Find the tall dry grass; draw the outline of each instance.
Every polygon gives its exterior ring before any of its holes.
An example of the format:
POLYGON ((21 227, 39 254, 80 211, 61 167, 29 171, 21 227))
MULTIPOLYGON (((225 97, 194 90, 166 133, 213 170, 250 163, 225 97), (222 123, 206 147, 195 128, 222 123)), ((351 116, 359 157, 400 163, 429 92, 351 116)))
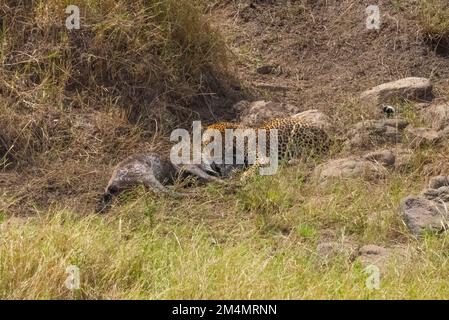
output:
MULTIPOLYGON (((29 160, 36 154, 67 149, 71 140, 77 140, 83 134, 73 128, 75 115, 84 118, 81 125, 92 126, 88 119, 94 112, 115 113, 150 133, 160 132, 187 120, 199 103, 197 97, 217 91, 217 74, 224 72, 227 62, 227 51, 219 32, 211 26, 207 17, 202 12, 202 3, 184 0, 144 1, 77 1, 81 14, 81 30, 69 30, 64 26, 68 14, 64 11, 71 1, 18 1, 2 0, 0 7, 2 22, 0 62, 0 158, 5 162, 29 160)), ((114 130, 114 123, 108 123, 110 132, 114 130)))
POLYGON ((424 0, 419 2, 417 13, 418 17, 418 21, 423 29, 424 33, 434 41, 449 41, 449 5, 447 1, 441 0, 424 0))

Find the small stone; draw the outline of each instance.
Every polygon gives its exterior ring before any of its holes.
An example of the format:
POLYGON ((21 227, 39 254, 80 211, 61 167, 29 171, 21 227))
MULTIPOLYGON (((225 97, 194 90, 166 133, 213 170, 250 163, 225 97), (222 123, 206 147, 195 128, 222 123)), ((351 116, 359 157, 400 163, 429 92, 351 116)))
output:
POLYGON ((357 253, 357 245, 347 242, 342 242, 331 241, 327 242, 324 242, 317 245, 316 251, 319 257, 323 263, 328 263, 332 259, 341 256, 348 260, 352 260, 356 257, 357 253))
POLYGON ((437 189, 444 186, 449 186, 449 177, 447 176, 443 176, 439 175, 441 176, 437 176, 430 179, 429 184, 429 188, 433 189, 437 189))
POLYGON ((387 249, 376 245, 370 244, 371 245, 366 245, 360 248, 359 253, 359 258, 362 266, 367 267, 371 265, 377 266, 380 270, 384 269, 387 262, 390 256, 390 251, 387 249))
POLYGON ((276 71, 276 67, 271 65, 265 65, 256 69, 257 73, 266 75, 269 74, 274 73, 276 71))
POLYGON ((369 161, 374 162, 380 164, 384 166, 388 166, 389 167, 394 166, 395 162, 395 157, 394 153, 390 150, 377 150, 379 151, 374 151, 369 153, 365 155, 364 156, 363 158, 369 161))

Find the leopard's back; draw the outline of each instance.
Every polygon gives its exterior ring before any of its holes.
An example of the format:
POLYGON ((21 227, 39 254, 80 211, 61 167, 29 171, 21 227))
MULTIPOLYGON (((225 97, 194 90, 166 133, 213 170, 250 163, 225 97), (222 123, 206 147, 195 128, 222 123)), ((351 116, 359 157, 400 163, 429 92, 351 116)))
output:
POLYGON ((276 129, 278 134, 278 150, 279 158, 288 160, 292 158, 314 154, 321 154, 326 153, 329 149, 331 141, 329 136, 325 130, 303 119, 290 118, 281 118, 273 119, 262 124, 258 129, 264 129, 267 133, 267 144, 269 144, 269 131, 272 129, 276 129))

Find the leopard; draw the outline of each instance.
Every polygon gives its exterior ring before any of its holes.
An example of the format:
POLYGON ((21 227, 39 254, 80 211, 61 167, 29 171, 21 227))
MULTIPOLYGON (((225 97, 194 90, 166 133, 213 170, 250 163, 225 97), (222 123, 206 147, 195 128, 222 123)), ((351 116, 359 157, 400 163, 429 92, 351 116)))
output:
POLYGON ((215 129, 221 132, 222 133, 224 133, 226 129, 236 129, 243 128, 241 124, 233 122, 230 122, 223 121, 219 122, 213 123, 209 125, 204 129, 215 129))
MULTIPOLYGON (((207 127, 219 130, 222 134, 227 129, 255 129, 258 138, 260 133, 265 135, 266 151, 270 150, 270 130, 275 129, 277 130, 278 147, 277 152, 278 161, 283 162, 287 162, 311 156, 322 155, 329 152, 332 142, 330 137, 326 130, 306 120, 292 117, 286 117, 284 118, 277 118, 269 120, 256 127, 244 127, 238 123, 220 122, 207 127)), ((256 170, 261 167, 266 159, 260 159, 258 150, 249 151, 245 143, 245 162, 244 166, 247 170, 242 175, 241 180, 244 181, 255 174, 256 170), (250 163, 247 159, 251 152, 255 153, 255 163, 250 163)))
MULTIPOLYGON (((150 152, 131 155, 117 165, 103 193, 97 209, 98 214, 106 212, 113 197, 125 190, 137 185, 142 184, 158 193, 165 193, 177 197, 185 197, 189 194, 175 192, 167 188, 166 184, 172 184, 178 179, 193 176, 205 182, 213 182, 224 183, 221 177, 228 177, 237 170, 248 169, 242 174, 241 181, 245 181, 251 176, 255 174, 256 169, 264 165, 260 159, 256 159, 255 163, 251 164, 247 161, 243 164, 195 164, 174 165, 169 158, 160 154, 150 152)), ((267 150, 270 144, 270 129, 277 129, 278 135, 278 160, 288 160, 315 154, 322 154, 329 151, 331 141, 326 131, 302 119, 288 118, 277 118, 266 122, 256 128, 244 127, 238 123, 220 122, 210 125, 205 129, 216 129, 221 133, 224 141, 225 129, 255 129, 259 134, 260 130, 265 130, 267 150)), ((249 156, 249 151, 245 149, 245 156, 249 156)), ((235 153, 235 146, 231 152, 235 153)))
MULTIPOLYGON (((236 164, 235 158, 236 150, 236 141, 234 137, 232 155, 233 153, 233 163, 229 164, 225 163, 225 154, 223 151, 221 163, 212 162, 210 163, 206 161, 205 166, 209 172, 214 172, 218 176, 222 178, 229 178, 237 172, 245 167, 245 164, 236 164)), ((240 123, 221 121, 209 125, 204 128, 205 131, 210 130, 217 130, 221 136, 221 140, 222 142, 221 147, 224 152, 226 150, 225 146, 226 142, 226 130, 230 129, 234 130, 241 129, 245 129, 240 123)), ((202 148, 203 148, 213 141, 213 136, 207 136, 203 137, 202 148)), ((211 156, 213 156, 213 153, 209 155, 206 155, 206 159, 211 156)))
POLYGON ((327 153, 330 149, 331 141, 328 133, 322 128, 304 119, 300 119, 291 117, 285 118, 278 118, 267 121, 258 127, 257 131, 262 129, 266 131, 267 149, 270 143, 270 130, 277 129, 278 133, 278 160, 289 160, 314 154, 318 155, 327 153))

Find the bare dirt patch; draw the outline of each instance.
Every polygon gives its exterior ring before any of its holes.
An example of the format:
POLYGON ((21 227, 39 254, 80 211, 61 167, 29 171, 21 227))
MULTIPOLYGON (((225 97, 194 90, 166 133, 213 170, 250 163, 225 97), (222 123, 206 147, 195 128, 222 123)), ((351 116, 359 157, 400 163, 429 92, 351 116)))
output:
POLYGON ((368 5, 366 1, 343 0, 319 1, 265 1, 243 0, 241 1, 222 1, 214 10, 221 19, 216 23, 225 31, 229 43, 238 58, 239 77, 261 94, 276 100, 299 105, 305 110, 317 108, 335 117, 348 118, 344 113, 350 113, 359 120, 361 116, 359 106, 355 105, 352 110, 344 106, 350 104, 359 93, 373 86, 386 82, 410 76, 431 78, 437 85, 437 92, 447 92, 449 71, 449 61, 447 56, 440 54, 428 41, 414 14, 416 5, 403 1, 377 1, 381 15, 381 30, 367 30, 366 25, 367 15, 365 11, 368 5), (279 71, 267 74, 258 74, 257 69, 265 65, 275 65, 279 71))

